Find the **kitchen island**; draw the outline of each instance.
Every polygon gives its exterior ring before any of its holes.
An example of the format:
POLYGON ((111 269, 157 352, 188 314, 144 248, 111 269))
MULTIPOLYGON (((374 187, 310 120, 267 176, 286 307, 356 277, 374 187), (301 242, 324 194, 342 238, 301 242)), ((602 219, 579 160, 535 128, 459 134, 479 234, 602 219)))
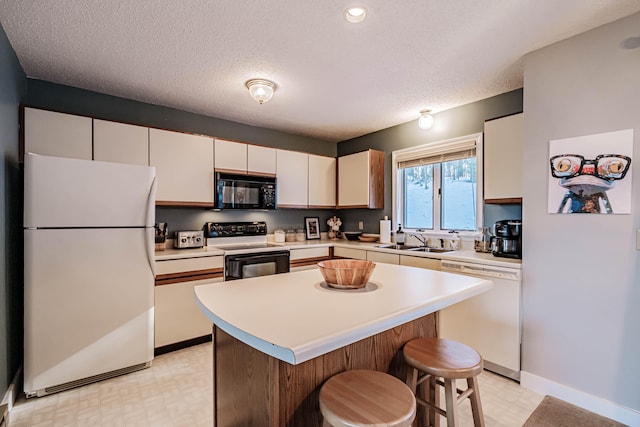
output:
POLYGON ((337 290, 327 287, 318 269, 199 286, 195 288, 196 299, 202 311, 213 322, 214 421, 216 426, 260 425, 279 426, 320 426, 321 420, 318 403, 319 388, 326 379, 347 369, 372 369, 386 372, 405 380, 405 369, 400 349, 408 341, 419 336, 437 336, 437 311, 490 289, 493 282, 476 278, 418 268, 378 263, 367 287, 361 290, 337 290))

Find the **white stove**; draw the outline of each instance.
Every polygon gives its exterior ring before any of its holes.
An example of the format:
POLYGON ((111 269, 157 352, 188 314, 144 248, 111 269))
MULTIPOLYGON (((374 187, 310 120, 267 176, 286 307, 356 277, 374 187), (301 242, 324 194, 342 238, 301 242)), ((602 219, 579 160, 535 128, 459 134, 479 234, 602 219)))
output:
POLYGON ((206 223, 204 228, 208 247, 213 247, 225 251, 225 280, 231 280, 271 274, 289 272, 289 250, 281 244, 267 242, 267 227, 265 222, 230 222, 228 223, 206 223))

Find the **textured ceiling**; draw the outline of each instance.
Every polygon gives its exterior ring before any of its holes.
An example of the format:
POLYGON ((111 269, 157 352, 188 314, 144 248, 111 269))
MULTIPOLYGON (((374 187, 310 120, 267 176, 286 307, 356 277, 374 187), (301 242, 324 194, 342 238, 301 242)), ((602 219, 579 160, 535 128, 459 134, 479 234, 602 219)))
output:
POLYGON ((332 0, 144 0, 126 1, 104 0, 0 0, 0 20, 27 76, 132 99, 335 142, 348 139, 416 119, 420 109, 429 108, 437 112, 522 87, 522 56, 529 52, 640 10, 640 0, 360 0, 355 3, 368 9, 368 17, 362 24, 348 24, 343 18, 343 10, 353 2, 332 0), (250 98, 244 84, 250 78, 268 78, 278 85, 273 100, 261 106, 250 98))

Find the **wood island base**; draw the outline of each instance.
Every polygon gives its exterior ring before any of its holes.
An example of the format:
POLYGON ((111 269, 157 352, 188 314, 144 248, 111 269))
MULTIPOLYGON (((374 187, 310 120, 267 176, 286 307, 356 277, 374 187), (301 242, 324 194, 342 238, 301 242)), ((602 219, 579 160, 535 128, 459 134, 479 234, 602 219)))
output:
MULTIPOLYGON (((320 387, 330 377, 345 370, 368 369, 386 372, 404 381, 406 377, 406 368, 401 351, 404 344, 413 338, 437 336, 437 312, 428 315, 338 349, 297 365, 292 365, 261 352, 229 335, 214 325, 213 334, 214 427, 241 426, 299 427, 322 426, 322 421, 318 400, 320 387)), ((418 419, 422 416, 419 410, 418 419)))

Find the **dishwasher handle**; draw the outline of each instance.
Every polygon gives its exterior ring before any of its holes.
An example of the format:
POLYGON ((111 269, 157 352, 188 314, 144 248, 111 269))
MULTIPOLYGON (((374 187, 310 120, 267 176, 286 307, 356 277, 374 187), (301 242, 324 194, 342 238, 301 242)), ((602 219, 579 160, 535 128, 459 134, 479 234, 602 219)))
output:
POLYGON ((481 264, 468 263, 448 261, 443 260, 441 266, 442 271, 464 274, 480 277, 498 278, 517 281, 521 280, 521 270, 519 269, 485 265, 481 264))

